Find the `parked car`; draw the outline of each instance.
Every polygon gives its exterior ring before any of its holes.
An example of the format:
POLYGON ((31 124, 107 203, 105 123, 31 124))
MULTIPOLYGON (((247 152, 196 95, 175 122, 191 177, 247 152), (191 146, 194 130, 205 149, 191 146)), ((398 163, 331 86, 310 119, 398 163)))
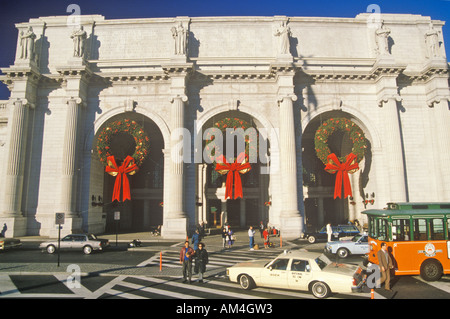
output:
POLYGON ((348 293, 361 291, 363 283, 363 274, 362 269, 358 266, 353 265, 332 263, 324 254, 312 252, 298 251, 290 251, 281 254, 272 260, 248 262, 237 264, 227 269, 227 275, 230 281, 239 283, 243 289, 251 289, 255 287, 262 287, 279 288, 310 291, 317 298, 326 298, 332 293, 348 293))
MULTIPOLYGON (((356 226, 352 225, 338 225, 336 226, 331 226, 333 232, 332 236, 332 240, 338 240, 343 237, 352 237, 356 235, 360 234, 360 230, 356 226)), ((318 241, 327 241, 327 236, 328 238, 326 226, 323 226, 319 231, 315 232, 308 233, 308 232, 304 234, 303 238, 307 239, 310 244, 314 243, 318 241)))
POLYGON ((21 247, 22 245, 20 239, 12 238, 0 238, 0 250, 4 250, 21 247))
POLYGON ((359 255, 367 254, 369 251, 368 235, 356 235, 350 240, 345 240, 328 242, 325 247, 325 251, 332 254, 337 254, 341 258, 346 258, 350 255, 356 255, 361 254, 359 255))
MULTIPOLYGON (((98 250, 100 251, 104 249, 109 246, 109 240, 105 239, 98 239, 95 235, 91 234, 71 234, 64 237, 60 240, 60 250, 82 250, 85 254, 89 254, 93 251, 98 250)), ((50 255, 56 252, 58 245, 58 240, 54 241, 44 242, 40 244, 40 248, 47 251, 50 255)))

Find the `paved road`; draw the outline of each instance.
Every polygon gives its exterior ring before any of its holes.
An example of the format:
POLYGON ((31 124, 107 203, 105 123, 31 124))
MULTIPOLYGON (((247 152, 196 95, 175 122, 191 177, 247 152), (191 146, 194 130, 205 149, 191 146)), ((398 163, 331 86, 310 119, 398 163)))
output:
MULTIPOLYGON (((305 248, 311 251, 322 251, 324 244, 286 243, 280 248, 249 251, 244 238, 241 242, 237 242, 231 250, 223 250, 220 240, 210 238, 207 244, 210 257, 205 283, 182 284, 181 279, 181 268, 178 257, 182 242, 146 242, 143 248, 127 250, 126 243, 119 243, 118 247, 113 246, 104 252, 84 255, 80 252, 61 252, 61 264, 57 267, 57 255, 50 255, 37 249, 37 243, 27 242, 22 249, 0 254, 0 298, 73 298, 110 299, 114 298, 129 299, 176 299, 191 300, 200 298, 217 299, 312 299, 312 295, 306 292, 296 292, 279 289, 258 288, 250 291, 244 291, 235 283, 229 282, 225 275, 225 268, 243 261, 275 257, 286 248, 305 248), (161 252, 163 257, 161 271, 159 258, 161 252), (73 277, 79 279, 74 282, 73 277)), ((393 294, 378 288, 375 292, 375 299, 407 299, 411 298, 422 299, 450 299, 450 276, 445 276, 438 282, 428 283, 421 280, 419 276, 403 276, 394 278, 392 286, 393 294)), ((370 298, 370 290, 357 294, 343 295, 335 294, 331 298, 348 299, 370 298)), ((361 257, 353 256, 344 262, 357 264, 361 262, 361 257)))

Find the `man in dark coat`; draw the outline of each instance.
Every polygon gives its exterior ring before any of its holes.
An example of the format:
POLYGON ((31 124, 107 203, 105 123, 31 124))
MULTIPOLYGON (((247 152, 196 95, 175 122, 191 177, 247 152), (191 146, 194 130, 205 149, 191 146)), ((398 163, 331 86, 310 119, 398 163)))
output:
POLYGON ((203 281, 203 275, 206 271, 206 266, 208 263, 208 252, 206 251, 204 243, 199 243, 198 248, 199 249, 195 251, 195 265, 194 272, 199 274, 199 282, 202 283, 203 281))

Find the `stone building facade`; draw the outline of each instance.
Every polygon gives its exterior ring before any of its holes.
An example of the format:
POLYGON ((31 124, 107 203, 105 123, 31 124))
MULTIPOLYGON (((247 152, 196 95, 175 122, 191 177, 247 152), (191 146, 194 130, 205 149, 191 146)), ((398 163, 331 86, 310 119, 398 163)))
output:
MULTIPOLYGON (((115 229, 119 210, 121 230, 145 231, 162 224, 162 235, 167 238, 183 238, 200 222, 214 228, 227 223, 235 227, 246 227, 264 221, 281 230, 284 238, 297 238, 307 229, 319 227, 327 222, 341 223, 347 220, 365 222, 361 211, 367 208, 381 208, 392 201, 450 201, 450 150, 449 75, 442 34, 443 22, 419 15, 361 14, 353 18, 273 17, 186 17, 108 20, 99 15, 80 16, 76 21, 65 16, 44 17, 17 24, 18 36, 15 65, 2 68, 1 79, 11 90, 10 100, 0 102, 0 172, 4 182, 0 184, 0 225, 6 227, 6 236, 56 235, 55 212, 65 212, 63 232, 82 231, 101 233, 115 229), (250 172, 242 176, 243 198, 225 200, 225 181, 203 157, 205 130, 226 119, 243 120, 257 130, 260 150, 250 172), (110 200, 115 179, 106 173, 97 151, 98 135, 112 123, 126 119, 138 122, 150 139, 149 155, 137 174, 130 177, 132 200, 121 203, 110 200), (334 175, 327 173, 315 153, 314 138, 316 130, 329 118, 349 119, 364 131, 366 150, 358 171, 349 176, 353 193, 351 197, 333 199, 334 175), (184 161, 173 160, 182 140, 184 161)), ((345 131, 331 136, 328 143, 333 152, 343 155, 352 151, 352 143, 345 131)), ((110 143, 119 153, 132 143, 123 136, 110 143)))

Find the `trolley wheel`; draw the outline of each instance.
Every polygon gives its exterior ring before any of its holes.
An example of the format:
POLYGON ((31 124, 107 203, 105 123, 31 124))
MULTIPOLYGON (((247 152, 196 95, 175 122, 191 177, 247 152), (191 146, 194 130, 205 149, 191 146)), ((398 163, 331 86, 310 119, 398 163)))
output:
POLYGON ((424 280, 429 281, 435 281, 439 280, 442 276, 443 272, 443 270, 442 266, 440 262, 434 259, 426 259, 422 264, 420 268, 420 275, 424 280))

